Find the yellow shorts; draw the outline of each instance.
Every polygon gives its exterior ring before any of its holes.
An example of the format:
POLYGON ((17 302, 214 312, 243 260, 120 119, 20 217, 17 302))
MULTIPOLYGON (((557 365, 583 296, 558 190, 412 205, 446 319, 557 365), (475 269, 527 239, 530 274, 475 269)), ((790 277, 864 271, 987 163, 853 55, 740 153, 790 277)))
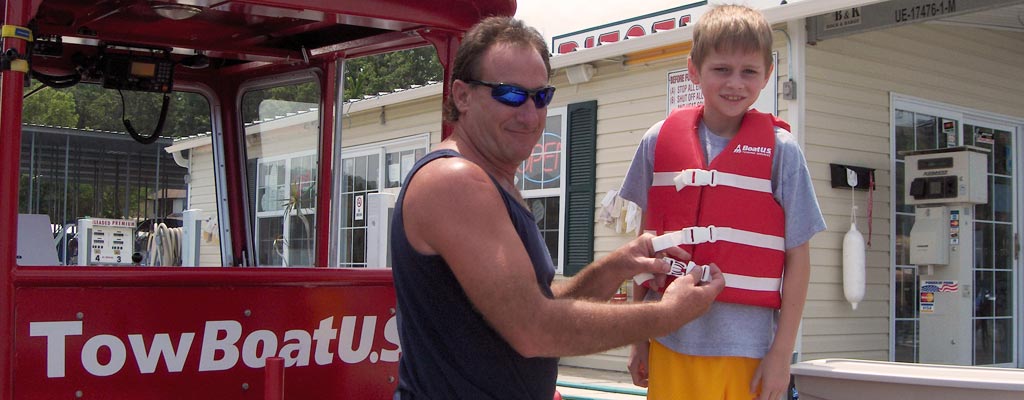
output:
POLYGON ((649 354, 648 399, 657 400, 748 400, 756 398, 756 393, 749 393, 749 385, 761 360, 753 358, 692 356, 675 352, 652 339, 649 354))

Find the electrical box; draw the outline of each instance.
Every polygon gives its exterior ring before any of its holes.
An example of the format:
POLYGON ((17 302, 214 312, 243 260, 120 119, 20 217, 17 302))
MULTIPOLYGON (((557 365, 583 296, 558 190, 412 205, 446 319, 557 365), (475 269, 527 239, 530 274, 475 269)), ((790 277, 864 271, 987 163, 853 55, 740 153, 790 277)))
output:
POLYGON ((367 229, 366 252, 367 268, 386 268, 391 266, 389 241, 391 222, 397 196, 390 193, 371 193, 366 196, 366 223, 367 229))
POLYGON ((916 207, 915 212, 915 219, 910 234, 910 255, 910 264, 917 265, 945 265, 949 263, 950 243, 951 230, 949 226, 951 222, 949 208, 944 206, 936 206, 932 207, 916 207))
POLYGON ((135 221, 129 220, 94 218, 78 219, 78 237, 79 242, 78 265, 132 265, 132 255, 134 251, 135 221))
POLYGON ((988 188, 987 170, 988 162, 987 150, 973 147, 956 147, 905 153, 905 182, 907 190, 906 204, 913 205, 947 204, 956 203, 987 204, 988 188))
POLYGON ((193 267, 199 265, 200 247, 200 240, 202 229, 203 217, 201 209, 190 209, 182 211, 183 223, 182 230, 181 249, 182 267, 193 267))

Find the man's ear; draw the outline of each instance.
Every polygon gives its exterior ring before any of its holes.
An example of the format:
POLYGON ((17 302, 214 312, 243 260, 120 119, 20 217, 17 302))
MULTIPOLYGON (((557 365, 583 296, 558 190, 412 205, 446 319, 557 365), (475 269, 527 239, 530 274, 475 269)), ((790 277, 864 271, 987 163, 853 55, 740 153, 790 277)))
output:
POLYGON ((687 59, 687 67, 690 80, 695 84, 700 85, 700 71, 693 62, 692 57, 688 56, 687 59))
POLYGON ((465 113, 468 109, 470 104, 469 99, 471 85, 459 79, 453 79, 451 87, 451 94, 455 107, 458 109, 460 114, 465 113))

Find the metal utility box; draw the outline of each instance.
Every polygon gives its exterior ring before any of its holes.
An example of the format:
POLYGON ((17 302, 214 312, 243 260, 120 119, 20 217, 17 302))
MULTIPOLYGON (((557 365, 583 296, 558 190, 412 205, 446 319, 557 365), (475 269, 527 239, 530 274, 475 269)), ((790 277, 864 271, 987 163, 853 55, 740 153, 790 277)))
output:
POLYGON ((982 204, 987 203, 988 187, 986 176, 988 161, 987 150, 973 147, 955 147, 920 151, 907 153, 905 157, 907 198, 906 205, 925 205, 959 203, 982 204))
POLYGON ((367 194, 366 218, 367 229, 366 252, 367 268, 385 268, 391 266, 390 247, 390 230, 392 217, 397 198, 394 194, 381 192, 367 194))
POLYGON ((78 233, 79 241, 78 264, 83 266, 90 265, 132 265, 132 255, 134 251, 134 235, 136 224, 134 220, 107 219, 100 218, 84 218, 78 220, 78 233))

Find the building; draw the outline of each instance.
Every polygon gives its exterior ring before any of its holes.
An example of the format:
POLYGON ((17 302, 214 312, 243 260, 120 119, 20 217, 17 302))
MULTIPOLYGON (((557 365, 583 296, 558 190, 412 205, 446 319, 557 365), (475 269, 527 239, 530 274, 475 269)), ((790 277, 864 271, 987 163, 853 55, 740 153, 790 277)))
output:
MULTIPOLYGON (((1021 241, 1021 137, 1024 127, 1024 1, 931 1, 794 0, 780 6, 777 1, 753 1, 775 26, 776 76, 768 104, 792 125, 804 151, 828 229, 811 240, 811 281, 798 348, 802 360, 836 357, 1011 367, 1024 367, 1024 297, 1020 293, 1024 283, 1019 252, 1021 241), (918 217, 905 197, 906 152, 942 149, 968 145, 987 150, 983 179, 988 185, 986 202, 964 208, 965 225, 939 229, 939 241, 963 238, 966 252, 930 267, 911 264, 911 229, 918 217), (843 295, 843 241, 856 203, 858 229, 867 234, 865 296, 854 310, 843 295), (851 190, 832 170, 843 176, 846 166, 873 173, 874 190, 851 190), (948 280, 959 285, 953 292, 932 292, 927 285, 948 280)), ((681 80, 693 30, 688 27, 709 7, 702 1, 659 13, 631 18, 584 31, 556 38, 551 49, 569 51, 551 58, 557 95, 549 110, 548 128, 533 157, 525 163, 519 183, 539 222, 560 271, 568 275, 627 241, 633 233, 622 233, 596 220, 603 195, 620 184, 639 139, 650 125, 664 118, 674 103, 690 101, 684 96, 670 97, 672 91, 694 92, 681 80)), ((330 244, 338 266, 366 266, 365 196, 374 192, 396 192, 407 168, 441 138, 441 85, 429 85, 345 104, 337 120, 343 132, 336 160, 343 168, 336 200, 345 202, 351 212, 335 221, 346 234, 330 244)), ((316 135, 317 117, 313 112, 249 125, 250 146, 286 139, 295 145, 273 147, 279 154, 249 150, 258 180, 255 197, 309 181, 314 144, 296 142, 316 135)), ((294 265, 280 244, 306 241, 296 219, 305 207, 262 207, 253 199, 263 248, 255 250, 264 262, 294 265)), ((213 162, 209 170, 191 170, 190 208, 205 208, 212 203, 213 162)), ((614 351, 590 357, 566 359, 565 363, 624 370, 626 351, 614 351)), ((213 155, 208 137, 180 140, 167 151, 189 150, 192 161, 213 155)))

